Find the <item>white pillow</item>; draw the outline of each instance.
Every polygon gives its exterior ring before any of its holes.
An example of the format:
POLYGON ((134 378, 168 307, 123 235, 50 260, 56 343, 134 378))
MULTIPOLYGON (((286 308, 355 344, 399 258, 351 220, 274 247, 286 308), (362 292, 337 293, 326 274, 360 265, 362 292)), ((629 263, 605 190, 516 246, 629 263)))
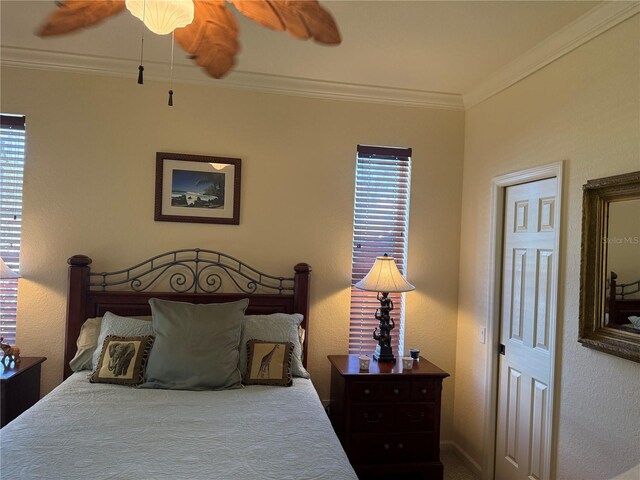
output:
POLYGON ((292 359, 292 375, 309 379, 309 375, 302 363, 302 348, 299 333, 299 326, 303 319, 303 315, 297 314, 274 313, 270 315, 245 315, 243 322, 240 347, 239 368, 243 378, 247 371, 248 353, 247 346, 247 342, 252 339, 270 342, 290 342, 294 345, 294 349, 292 359))
POLYGON ((82 370, 92 370, 93 354, 98 344, 98 339, 101 327, 102 317, 90 318, 85 321, 82 326, 76 343, 77 347, 77 353, 69 363, 69 365, 74 372, 82 370))
POLYGON ((109 335, 125 337, 150 336, 154 336, 154 332, 152 327, 151 316, 144 319, 129 317, 122 317, 107 311, 103 317, 97 342, 92 358, 92 369, 95 369, 99 362, 105 338, 109 335))
MULTIPOLYGON (((88 318, 81 327, 80 333, 76 342, 77 347, 77 351, 74 357, 68 364, 74 372, 93 369, 93 361, 94 353, 98 346, 98 339, 100 334, 103 317, 88 318)), ((134 319, 152 321, 152 316, 142 316, 140 317, 130 317, 134 319)), ((108 315, 114 315, 110 313, 108 315)))

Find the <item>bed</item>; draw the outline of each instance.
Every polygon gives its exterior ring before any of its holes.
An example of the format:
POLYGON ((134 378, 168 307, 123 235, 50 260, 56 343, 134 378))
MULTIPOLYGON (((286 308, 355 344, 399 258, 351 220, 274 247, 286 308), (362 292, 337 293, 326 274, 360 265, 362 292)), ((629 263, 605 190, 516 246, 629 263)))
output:
POLYGON ((68 364, 75 354, 76 342, 84 320, 111 312, 121 315, 150 315, 149 298, 159 298, 200 304, 223 303, 249 297, 247 314, 302 313, 305 335, 300 337, 305 367, 308 355, 310 266, 298 263, 291 278, 267 275, 223 253, 195 249, 176 251, 154 257, 127 269, 114 272, 90 272, 91 259, 84 256, 70 257, 65 359, 65 381, 34 406, 1 430, 0 471, 2 479, 284 479, 357 480, 356 476, 332 428, 310 379, 295 377, 291 387, 256 385, 220 391, 198 391, 146 389, 87 382, 88 371, 72 372, 68 364), (225 279, 236 291, 229 294, 225 279))
POLYGON ((608 305, 608 326, 635 333, 640 332, 640 322, 637 328, 630 318, 637 319, 640 315, 640 298, 637 297, 640 290, 640 279, 625 284, 617 283, 618 276, 615 272, 611 271, 608 282, 609 286, 607 307, 608 305))

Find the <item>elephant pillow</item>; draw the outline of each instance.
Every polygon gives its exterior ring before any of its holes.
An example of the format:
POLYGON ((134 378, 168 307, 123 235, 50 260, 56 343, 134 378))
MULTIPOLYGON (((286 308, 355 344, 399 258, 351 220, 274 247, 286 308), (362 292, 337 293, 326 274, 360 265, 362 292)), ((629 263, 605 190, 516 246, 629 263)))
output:
POLYGON ((92 354, 92 369, 95 370, 102 354, 102 348, 105 338, 109 335, 114 335, 124 337, 155 336, 150 316, 147 320, 131 317, 123 317, 107 311, 102 318, 100 325, 100 332, 96 344, 97 347, 92 354))
POLYGON ((100 358, 96 368, 90 378, 90 383, 109 383, 136 386, 143 382, 146 365, 154 340, 154 336, 123 337, 108 335, 104 341, 100 358))
POLYGON ((292 386, 292 360, 294 353, 294 344, 290 342, 269 342, 252 339, 247 342, 248 359, 247 364, 247 371, 243 380, 244 385, 267 385, 292 386))

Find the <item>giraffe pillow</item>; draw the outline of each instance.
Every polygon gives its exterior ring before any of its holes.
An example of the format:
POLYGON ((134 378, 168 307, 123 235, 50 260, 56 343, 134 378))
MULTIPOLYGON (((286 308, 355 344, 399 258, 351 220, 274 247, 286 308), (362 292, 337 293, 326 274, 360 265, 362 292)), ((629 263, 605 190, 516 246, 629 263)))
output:
POLYGON ((292 386, 292 359, 294 348, 294 344, 290 342, 269 342, 252 339, 247 342, 247 350, 248 354, 247 371, 242 382, 246 385, 267 385, 288 386, 292 386))
POLYGON ((239 369, 244 378, 247 368, 246 361, 248 357, 246 347, 248 339, 259 339, 264 341, 277 342, 290 342, 294 344, 294 354, 292 360, 292 375, 309 379, 309 375, 303 365, 302 350, 303 339, 299 331, 299 327, 304 317, 300 314, 296 314, 274 313, 269 315, 245 315, 242 326, 242 333, 240 346, 239 369))

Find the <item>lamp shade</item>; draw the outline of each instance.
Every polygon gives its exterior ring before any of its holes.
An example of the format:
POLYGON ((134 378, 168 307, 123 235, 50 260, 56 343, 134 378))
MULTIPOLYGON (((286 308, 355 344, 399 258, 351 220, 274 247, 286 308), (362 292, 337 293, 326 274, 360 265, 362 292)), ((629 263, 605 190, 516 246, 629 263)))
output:
POLYGON ((162 35, 171 33, 177 28, 185 27, 193 22, 194 16, 194 4, 193 0, 126 0, 125 4, 127 9, 136 17, 144 22, 148 29, 157 34, 162 35))
POLYGON ((377 257, 375 262, 368 274, 360 281, 355 284, 357 288, 368 291, 387 292, 387 293, 398 292, 407 292, 415 289, 415 287, 406 281, 398 269, 393 258, 386 255, 377 257))
POLYGON ((2 258, 0 258, 0 279, 9 279, 20 278, 20 275, 12 270, 7 266, 2 258))

